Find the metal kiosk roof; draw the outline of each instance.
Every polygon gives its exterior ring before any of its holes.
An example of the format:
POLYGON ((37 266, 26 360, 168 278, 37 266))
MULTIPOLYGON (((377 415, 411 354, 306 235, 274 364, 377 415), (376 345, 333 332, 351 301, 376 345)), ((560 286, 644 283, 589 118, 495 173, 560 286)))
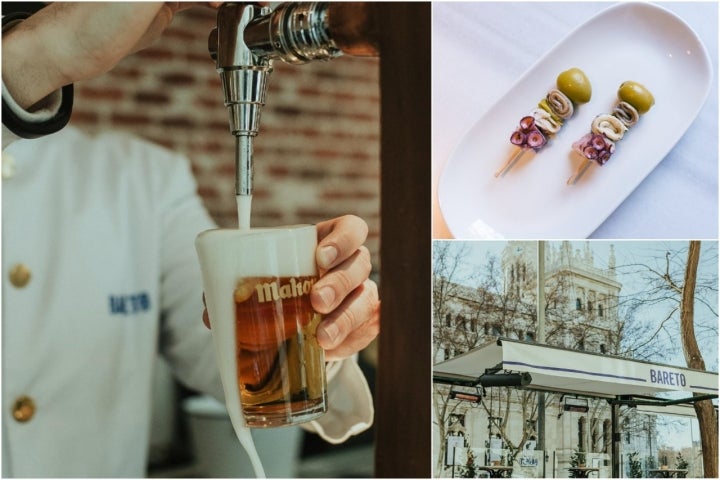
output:
POLYGON ((608 398, 623 396, 652 395, 662 392, 681 392, 718 395, 718 374, 714 373, 612 356, 582 352, 506 339, 498 339, 434 366, 434 382, 464 385, 482 385, 481 377, 485 375, 510 372, 531 374, 531 381, 524 388, 608 398))

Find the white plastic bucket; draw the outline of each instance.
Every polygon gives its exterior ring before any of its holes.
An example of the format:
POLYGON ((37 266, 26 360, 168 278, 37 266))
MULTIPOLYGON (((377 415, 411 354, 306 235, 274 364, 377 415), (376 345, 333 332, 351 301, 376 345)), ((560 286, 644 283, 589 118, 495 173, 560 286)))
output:
MULTIPOLYGON (((239 442, 233 428, 225 406, 210 396, 194 396, 183 401, 183 409, 188 418, 191 440, 199 474, 211 478, 254 478, 254 472, 247 454, 239 442)), ((267 429, 253 429, 252 434, 254 442, 268 478, 294 478, 296 474, 303 433, 301 427, 283 427, 267 429)))

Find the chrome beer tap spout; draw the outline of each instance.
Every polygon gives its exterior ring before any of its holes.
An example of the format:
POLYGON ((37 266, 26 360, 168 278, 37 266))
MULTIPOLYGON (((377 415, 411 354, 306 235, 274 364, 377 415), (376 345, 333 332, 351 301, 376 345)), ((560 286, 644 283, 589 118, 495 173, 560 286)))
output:
POLYGON ((211 56, 216 60, 216 67, 221 79, 225 105, 228 109, 230 130, 236 138, 236 152, 235 156, 236 172, 236 195, 252 195, 252 173, 253 139, 258 134, 261 110, 266 100, 268 78, 272 70, 272 60, 266 56, 256 55, 244 42, 244 32, 250 22, 270 13, 270 9, 253 4, 243 4, 225 3, 219 9, 217 17, 217 26, 211 33, 209 39, 209 48, 211 56))
POLYGON ((225 3, 218 8, 217 25, 210 34, 208 47, 221 77, 225 105, 228 109, 231 133, 236 137, 236 195, 252 195, 253 141, 259 130, 261 109, 266 102, 267 87, 273 60, 278 59, 290 64, 301 64, 316 60, 329 60, 344 54, 355 56, 378 56, 378 49, 372 10, 368 4, 360 2, 289 2, 280 4, 274 9, 254 4, 225 3))

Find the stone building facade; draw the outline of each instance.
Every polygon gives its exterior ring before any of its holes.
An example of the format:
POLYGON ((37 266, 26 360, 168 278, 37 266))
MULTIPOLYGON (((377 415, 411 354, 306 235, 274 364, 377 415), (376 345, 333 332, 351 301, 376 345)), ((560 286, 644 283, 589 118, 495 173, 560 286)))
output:
MULTIPOLYGON (((588 242, 578 248, 569 242, 548 242, 543 245, 544 255, 545 314, 543 331, 539 332, 537 300, 538 242, 511 241, 503 248, 499 265, 501 284, 491 291, 460 285, 448 285, 443 301, 441 318, 434 318, 434 361, 438 362, 451 358, 500 337, 540 343, 598 354, 612 354, 618 351, 621 320, 618 315, 618 299, 622 286, 615 275, 615 251, 611 248, 599 267, 588 242)), ((435 384, 435 402, 437 410, 445 412, 446 428, 435 431, 444 435, 444 439, 435 438, 437 451, 445 456, 437 459, 436 476, 457 476, 462 467, 452 466, 452 446, 461 451, 454 463, 466 463, 467 448, 474 452, 476 465, 513 461, 513 476, 536 477, 568 477, 570 465, 581 463, 600 468, 599 477, 610 477, 611 430, 610 407, 605 400, 503 388, 478 389, 479 403, 448 399, 449 387, 435 384), (544 417, 544 433, 538 422, 544 417)), ((626 448, 643 458, 651 456, 645 444, 628 435, 626 448)), ((649 418, 642 425, 652 433, 654 426, 649 418)), ((638 422, 627 420, 626 425, 638 422)))

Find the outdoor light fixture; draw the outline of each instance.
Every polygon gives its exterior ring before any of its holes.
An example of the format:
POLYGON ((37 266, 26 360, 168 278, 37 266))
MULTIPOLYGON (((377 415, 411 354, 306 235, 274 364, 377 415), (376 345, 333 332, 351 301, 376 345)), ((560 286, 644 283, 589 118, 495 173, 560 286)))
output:
POLYGON ((480 384, 484 387, 515 387, 526 386, 530 384, 532 380, 531 374, 524 372, 522 373, 485 374, 480 377, 480 384))
POLYGON ((451 391, 450 395, 450 399, 454 399, 468 401, 474 403, 480 403, 481 399, 481 394, 470 393, 455 391, 451 391))
POLYGON ((472 387, 476 387, 480 382, 479 378, 466 377, 464 376, 449 374, 433 374, 433 382, 440 384, 446 384, 455 386, 472 387))
POLYGON ((585 413, 589 411, 588 400, 584 398, 580 398, 566 397, 564 400, 563 410, 573 412, 585 413))

